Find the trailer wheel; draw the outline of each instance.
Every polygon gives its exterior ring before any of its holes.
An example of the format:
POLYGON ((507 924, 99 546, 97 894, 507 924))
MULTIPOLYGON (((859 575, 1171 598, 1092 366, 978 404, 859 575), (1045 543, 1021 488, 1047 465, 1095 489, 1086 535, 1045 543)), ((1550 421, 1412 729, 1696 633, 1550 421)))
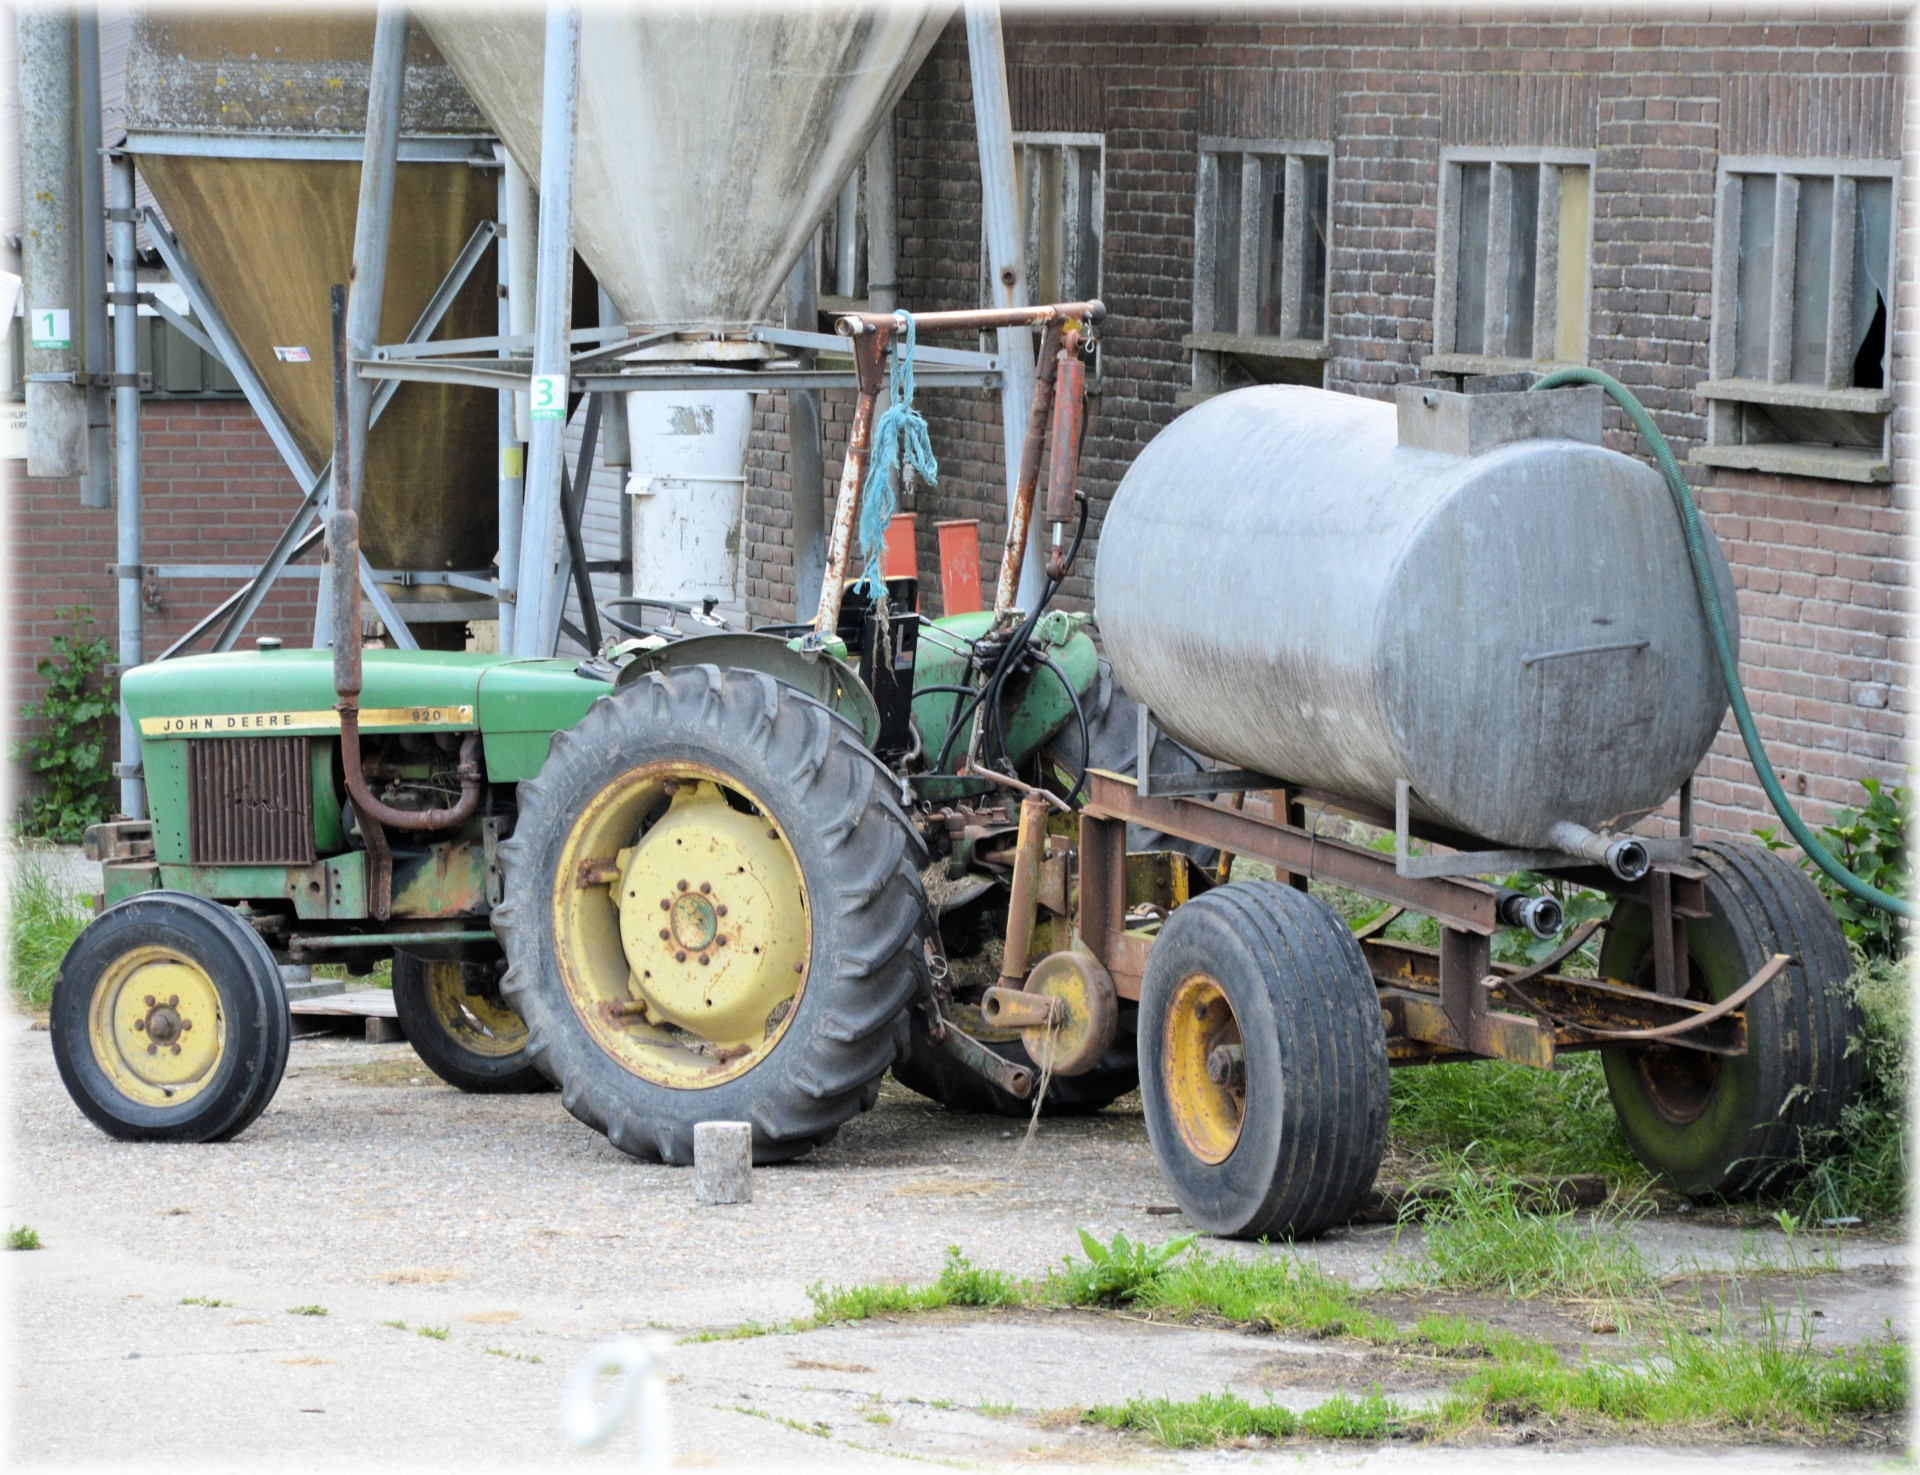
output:
POLYGON ((1388 1056, 1376 987, 1348 925, 1325 902, 1272 882, 1244 882, 1221 887, 1175 910, 1150 952, 1140 1001, 1139 1070, 1148 1133, 1164 1176, 1186 1217, 1208 1232, 1228 1238, 1309 1237, 1352 1216, 1370 1188, 1384 1152, 1388 1105, 1388 1056))
POLYGON ((703 665, 652 673, 598 701, 574 728, 556 733, 540 776, 520 785, 516 834, 501 847, 506 895, 492 916, 509 961, 501 991, 528 1024, 528 1053, 559 1085, 566 1108, 630 1155, 680 1164, 692 1162, 694 1125, 704 1120, 750 1121, 757 1163, 800 1157, 873 1102, 903 1033, 903 1010, 926 974, 921 942, 930 924, 918 874, 925 848, 896 801, 897 786, 848 723, 814 700, 762 673, 703 665))
POLYGON ((527 1025, 499 996, 497 985, 475 975, 483 970, 455 961, 421 959, 405 953, 395 953, 392 968, 392 990, 399 1023, 415 1053, 443 1081, 469 1093, 518 1094, 550 1090, 553 1085, 527 1055, 527 1025))
MULTIPOLYGON (((917 1010, 913 1011, 911 1049, 894 1067, 894 1077, 910 1089, 953 1112, 1019 1118, 1031 1117, 1034 1102, 1017 1098, 930 1043, 925 1023, 917 1010)), ((1134 1090, 1138 1084, 1137 1054, 1133 1035, 1136 1010, 1123 1004, 1115 1043, 1091 1069, 1075 1076, 1051 1076, 1040 1108, 1043 1118, 1094 1115, 1134 1090)), ((989 1048, 1014 1064, 1034 1070, 1036 1081, 1040 1070, 1019 1041, 987 1042, 989 1048)))
MULTIPOLYGON (((1803 1138, 1835 1125, 1859 1087, 1861 1064, 1848 1045, 1858 1028, 1858 1009, 1847 986, 1853 960, 1838 922, 1812 881, 1786 857, 1750 845, 1711 842, 1696 848, 1696 863, 1706 871, 1707 919, 1689 922, 1687 997, 1712 1003, 1744 984, 1776 951, 1791 956, 1791 964, 1746 1004, 1748 1046, 1745 1056, 1723 1057, 1672 1047, 1618 1047, 1602 1052, 1606 1079, 1617 1118, 1638 1159, 1679 1193, 1737 1198, 1779 1184, 1800 1164, 1803 1138)), ((1600 959, 1601 977, 1648 990, 1654 987, 1651 912, 1639 902, 1618 903, 1600 959)))
POLYGON ((229 909, 202 897, 158 890, 130 898, 105 911, 85 929, 66 954, 53 995, 50 1022, 51 1044, 61 1079, 78 1107, 107 1135, 127 1141, 210 1142, 234 1138, 257 1118, 272 1098, 285 1071, 291 1035, 290 1013, 275 959, 257 933, 229 909))

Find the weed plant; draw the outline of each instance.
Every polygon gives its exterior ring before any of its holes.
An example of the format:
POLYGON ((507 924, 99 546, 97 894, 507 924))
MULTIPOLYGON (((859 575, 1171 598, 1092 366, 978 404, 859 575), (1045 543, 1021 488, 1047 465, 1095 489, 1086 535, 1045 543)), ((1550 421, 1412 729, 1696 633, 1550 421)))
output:
POLYGON ((807 1289, 819 1323, 857 1321, 880 1315, 928 1311, 948 1307, 986 1307, 1019 1305, 1024 1299, 1022 1287, 1011 1274, 976 1267, 954 1246, 948 1247, 941 1273, 935 1281, 922 1285, 858 1285, 832 1288, 818 1282, 807 1289))
POLYGON ((8 1227, 6 1235, 6 1248, 11 1251, 35 1251, 43 1248, 43 1242, 38 1232, 30 1226, 17 1225, 8 1227))
POLYGON ((17 845, 8 858, 8 981, 13 998, 25 1007, 38 1010, 48 1008, 65 954, 93 915, 83 895, 59 880, 44 851, 17 845))

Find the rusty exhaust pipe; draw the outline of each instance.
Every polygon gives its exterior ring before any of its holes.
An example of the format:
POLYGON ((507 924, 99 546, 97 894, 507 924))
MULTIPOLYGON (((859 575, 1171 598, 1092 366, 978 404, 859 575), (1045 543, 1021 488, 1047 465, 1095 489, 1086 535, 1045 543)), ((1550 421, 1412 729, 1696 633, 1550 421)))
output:
POLYGON ((391 857, 384 829, 423 831, 451 828, 465 822, 477 810, 481 787, 480 734, 472 731, 462 740, 456 772, 461 782, 461 794, 453 805, 423 811, 401 810, 379 801, 367 787, 362 767, 358 704, 364 686, 361 648, 358 521, 351 482, 346 407, 349 370, 345 335, 346 291, 337 284, 331 288, 334 414, 332 509, 323 546, 333 597, 332 628, 334 676, 344 778, 369 851, 369 904, 377 918, 385 919, 390 905, 391 857))

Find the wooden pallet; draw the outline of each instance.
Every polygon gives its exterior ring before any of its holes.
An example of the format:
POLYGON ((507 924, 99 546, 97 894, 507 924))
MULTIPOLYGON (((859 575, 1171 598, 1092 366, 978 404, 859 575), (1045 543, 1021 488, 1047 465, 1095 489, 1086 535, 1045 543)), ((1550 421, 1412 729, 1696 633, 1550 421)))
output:
POLYGON ((290 1005, 296 1037, 325 1033, 363 1033, 369 1043, 395 1043, 405 1041, 405 1036, 398 1022, 391 991, 383 989, 369 989, 293 999, 290 1005))

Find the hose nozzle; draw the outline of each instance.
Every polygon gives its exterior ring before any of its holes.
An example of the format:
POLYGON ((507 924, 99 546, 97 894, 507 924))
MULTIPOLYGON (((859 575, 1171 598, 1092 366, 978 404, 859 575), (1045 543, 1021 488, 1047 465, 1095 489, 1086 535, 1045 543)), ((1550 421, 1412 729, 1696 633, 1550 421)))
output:
POLYGON ((1564 926, 1564 911, 1559 901, 1551 896, 1533 896, 1521 891, 1502 888, 1497 894, 1496 909, 1498 918, 1503 925, 1525 929, 1536 938, 1545 939, 1557 936, 1564 926))
POLYGON ((1571 821, 1559 821, 1548 831, 1547 840, 1552 847, 1602 865, 1622 881, 1632 882, 1641 879, 1650 868, 1651 861, 1643 842, 1631 836, 1608 836, 1599 834, 1571 821))

